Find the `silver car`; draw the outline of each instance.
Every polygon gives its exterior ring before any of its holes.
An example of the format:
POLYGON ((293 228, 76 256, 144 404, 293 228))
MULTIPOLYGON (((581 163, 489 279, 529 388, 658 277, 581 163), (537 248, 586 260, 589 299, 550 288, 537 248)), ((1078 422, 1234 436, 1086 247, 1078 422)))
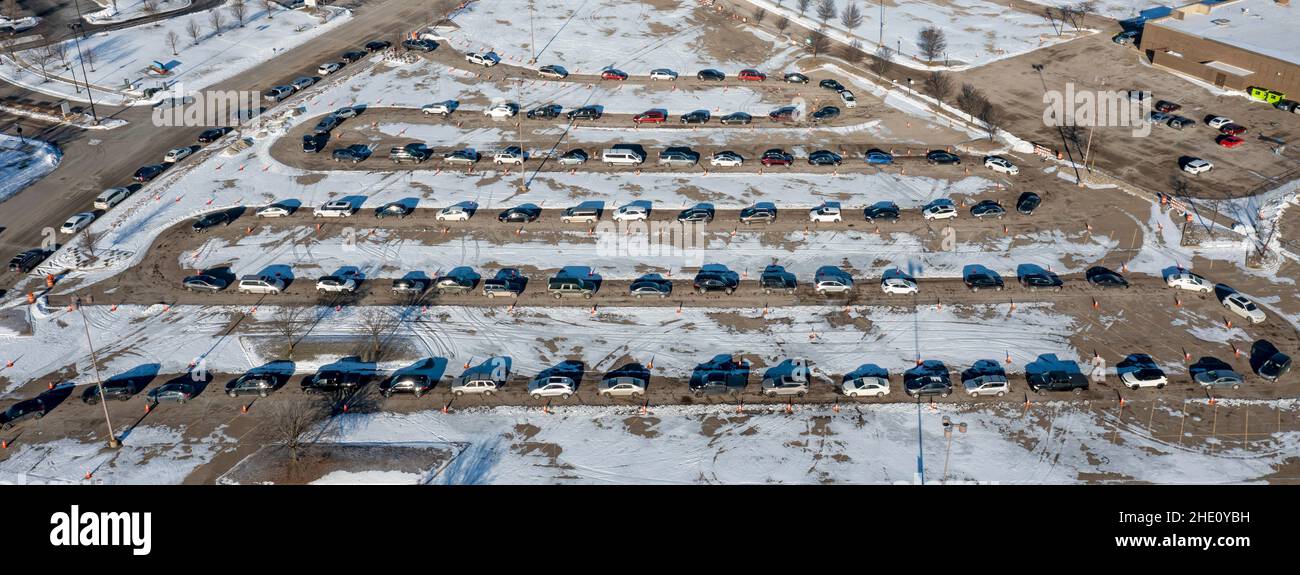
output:
POLYGON ((993 395, 999 397, 1004 396, 1009 390, 1009 380, 1003 375, 990 374, 976 377, 963 381, 963 386, 965 390, 970 396, 975 397, 986 395, 993 395))
POLYGON ((1231 370, 1221 369, 1219 370, 1208 370, 1197 373, 1194 377, 1194 381, 1204 387, 1228 387, 1232 389, 1239 389, 1244 382, 1244 378, 1239 374, 1231 370))
POLYGON ((647 385, 647 381, 639 377, 623 376, 618 376, 605 379, 599 383, 597 388, 598 394, 607 397, 630 397, 635 398, 644 395, 647 385))
POLYGON ((846 380, 841 384, 841 392, 848 397, 882 397, 889 394, 889 382, 887 378, 875 376, 863 376, 846 380))

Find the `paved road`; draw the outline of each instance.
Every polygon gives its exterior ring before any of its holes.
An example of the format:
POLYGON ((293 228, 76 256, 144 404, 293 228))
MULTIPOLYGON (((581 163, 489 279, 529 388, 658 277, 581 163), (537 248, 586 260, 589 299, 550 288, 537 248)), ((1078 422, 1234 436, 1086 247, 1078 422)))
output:
MULTIPOLYGON (((51 140, 60 145, 64 153, 62 164, 56 171, 4 203, 0 215, 0 255, 4 257, 40 245, 44 228, 57 228, 70 214, 86 209, 95 196, 105 188, 126 184, 139 166, 160 161, 167 149, 192 144, 204 127, 156 127, 152 125, 149 107, 134 107, 121 110, 101 110, 101 114, 129 121, 127 126, 105 131, 82 131, 64 126, 44 127, 34 122, 24 122, 24 135, 51 140)), ((348 22, 233 79, 210 87, 214 90, 260 90, 316 69, 320 62, 376 37, 389 37, 411 27, 413 22, 425 22, 429 13, 450 2, 410 2, 402 0, 373 0, 355 7, 355 14, 348 22)), ((0 286, 10 286, 18 277, 6 271, 0 278, 0 286)), ((30 93, 8 85, 0 97, 30 93)), ((3 119, 0 125, 8 129, 14 119, 3 119)))

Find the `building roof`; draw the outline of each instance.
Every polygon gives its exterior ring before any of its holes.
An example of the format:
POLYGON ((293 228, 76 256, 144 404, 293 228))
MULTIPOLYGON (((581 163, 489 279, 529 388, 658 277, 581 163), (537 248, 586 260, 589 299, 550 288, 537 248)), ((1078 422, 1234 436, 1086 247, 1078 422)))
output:
POLYGON ((1300 18, 1300 6, 1292 4, 1284 5, 1271 0, 1207 0, 1177 10, 1183 14, 1183 19, 1177 19, 1176 15, 1158 20, 1155 24, 1176 31, 1233 46, 1295 64, 1300 64, 1300 44, 1294 40, 1300 18), (1208 8, 1208 13, 1202 15, 1193 10, 1208 8))

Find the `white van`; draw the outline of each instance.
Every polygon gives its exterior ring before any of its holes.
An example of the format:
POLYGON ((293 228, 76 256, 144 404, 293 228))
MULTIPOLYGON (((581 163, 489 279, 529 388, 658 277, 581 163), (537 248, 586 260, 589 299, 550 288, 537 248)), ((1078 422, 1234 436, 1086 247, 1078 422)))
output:
POLYGON ((240 277, 238 288, 239 292, 245 294, 267 294, 278 295, 284 289, 284 281, 266 276, 252 275, 240 277))
POLYGON ((103 191, 93 202, 93 208, 101 210, 108 210, 125 200, 132 193, 128 188, 120 187, 115 187, 103 191))
POLYGON ((629 149, 607 149, 602 151, 602 162, 607 165, 641 165, 645 160, 644 156, 633 150, 629 149))

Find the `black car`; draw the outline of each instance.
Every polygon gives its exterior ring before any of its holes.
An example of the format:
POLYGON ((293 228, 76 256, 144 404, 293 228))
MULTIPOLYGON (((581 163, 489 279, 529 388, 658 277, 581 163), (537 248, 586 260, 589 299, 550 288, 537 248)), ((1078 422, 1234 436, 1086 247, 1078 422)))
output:
POLYGON ((927 153, 926 158, 927 162, 932 165, 960 165, 961 162, 960 157, 952 153, 940 150, 936 150, 927 153))
POLYGON ((842 84, 835 80, 831 79, 824 79, 819 82, 819 87, 826 89, 833 90, 837 92, 841 92, 845 90, 845 88, 842 84))
POLYGON ((438 45, 435 41, 427 39, 410 39, 403 41, 402 45, 407 51, 412 50, 428 52, 435 50, 438 46, 438 45))
POLYGON ((1085 276, 1087 281, 1097 287, 1104 288, 1129 288, 1129 284, 1120 274, 1102 266, 1094 266, 1085 271, 1085 276))
POLYGON ((1256 341, 1251 347, 1250 361, 1252 368, 1257 375, 1271 381, 1276 381, 1291 369, 1292 359, 1287 355, 1278 350, 1270 341, 1260 339, 1256 341))
POLYGON ((697 397, 707 395, 721 395, 731 393, 739 393, 743 391, 747 383, 746 373, 737 366, 730 368, 721 365, 719 368, 701 373, 693 374, 688 384, 688 389, 697 397))
POLYGON ((985 271, 971 271, 965 275, 964 282, 967 288, 972 292, 976 292, 982 289, 993 289, 1000 292, 1004 286, 1002 278, 996 274, 985 271))
POLYGON ((371 154, 371 149, 366 144, 356 144, 336 149, 332 153, 331 158, 336 162, 349 161, 353 163, 358 163, 368 158, 371 154))
POLYGON ((723 81, 726 79, 726 75, 721 71, 714 69, 706 69, 697 73, 697 79, 704 81, 723 81))
POLYGON ((1060 291, 1063 287, 1063 281, 1057 276, 1048 272, 1043 271, 1026 273, 1020 276, 1019 281, 1022 287, 1030 291, 1045 290, 1060 291))
POLYGON ((596 120, 601 118, 603 113, 601 108, 594 106, 585 106, 569 111, 566 115, 569 120, 596 120))
POLYGON ((793 121, 798 109, 793 106, 787 106, 776 109, 769 113, 769 119, 775 122, 786 122, 793 121))
POLYGON ((1041 198, 1038 194, 1031 192, 1024 192, 1018 197, 1016 204, 1016 208, 1019 213, 1026 215, 1031 215, 1041 203, 1041 198))
POLYGON ((770 294, 776 291, 783 291, 787 294, 793 294, 797 287, 797 280, 794 274, 789 272, 782 266, 773 264, 765 267, 760 275, 759 279, 760 287, 765 294, 770 294))
POLYGON ((720 118, 720 122, 725 125, 749 125, 752 121, 752 116, 743 112, 734 112, 720 118))
POLYGON ((224 279, 204 274, 191 275, 184 278, 182 284, 187 291, 194 292, 198 291, 217 292, 226 288, 228 284, 224 279))
POLYGON ((526 223, 536 221, 540 216, 542 211, 541 208, 530 204, 521 206, 512 207, 501 212, 498 217, 498 222, 524 222, 526 223))
POLYGON ((783 80, 788 83, 808 84, 810 80, 808 76, 800 73, 788 73, 783 76, 783 80))
POLYGON ((527 112, 525 116, 529 119, 551 119, 558 118, 561 114, 562 110, 562 106, 553 103, 540 106, 527 112))
POLYGON ((401 202, 389 202, 375 209, 375 217, 381 219, 387 217, 392 217, 405 218, 414 212, 414 208, 401 202))
POLYGON ((703 222, 707 223, 712 221, 715 213, 713 208, 698 205, 680 211, 677 217, 677 221, 682 222, 703 222))
MULTIPOLYGON (((102 383, 103 393, 104 398, 109 399, 115 399, 121 401, 126 401, 132 398, 139 390, 133 379, 121 379, 117 380, 110 380, 102 383)), ((99 385, 91 385, 86 388, 81 397, 82 401, 87 404, 97 404, 100 400, 99 385)))
POLYGON ((325 133, 315 133, 311 134, 305 134, 302 138, 302 148, 305 153, 316 153, 322 151, 329 139, 329 134, 325 133))
POLYGON ((340 55, 341 60, 346 63, 353 63, 360 60, 366 56, 366 52, 353 50, 345 52, 340 55))
POLYGON ((917 397, 935 395, 946 397, 952 393, 951 375, 943 362, 936 360, 927 360, 904 373, 904 390, 910 396, 917 397))
POLYGON ((1047 391, 1072 391, 1077 395, 1088 389, 1088 379, 1081 373, 1076 371, 1052 370, 1025 375, 1026 379, 1029 388, 1037 393, 1041 394, 1047 391))
POLYGON ((47 413, 49 408, 46 404, 44 397, 38 397, 32 399, 21 401, 12 405, 0 414, 0 424, 4 429, 8 429, 12 427, 20 421, 31 417, 42 418, 47 413))
POLYGON ((827 165, 838 166, 842 164, 842 158, 839 154, 826 150, 818 150, 810 154, 808 158, 808 164, 816 166, 825 166, 827 165))
POLYGON ((210 228, 220 225, 229 225, 231 221, 230 215, 225 211, 218 211, 206 214, 196 219, 192 225, 193 231, 204 231, 210 228))
POLYGON ((35 268, 51 253, 39 248, 35 248, 16 255, 10 260, 8 267, 9 271, 21 273, 27 273, 35 268))
POLYGON ((408 373, 394 376, 380 383, 379 388, 381 394, 385 397, 390 397, 395 393, 410 393, 419 398, 433 388, 435 382, 426 375, 417 373, 408 373))
POLYGON ((375 40, 366 43, 363 47, 369 52, 377 52, 391 47, 391 42, 380 40, 375 40))
POLYGON ((231 398, 246 395, 256 395, 260 397, 266 397, 275 390, 278 384, 278 379, 273 375, 265 373, 247 373, 227 384, 225 391, 231 398))
POLYGON ((683 115, 679 118, 682 124, 706 124, 710 118, 710 113, 705 110, 696 110, 683 115))
POLYGON ((704 271, 700 271, 695 278, 693 282, 694 289, 700 294, 705 294, 711 292, 721 291, 729 295, 733 293, 738 286, 738 282, 736 278, 731 275, 718 272, 704 271))
POLYGON ((147 397, 149 401, 156 404, 165 401, 172 401, 184 404, 196 394, 196 387, 194 383, 187 381, 173 381, 160 386, 149 391, 147 397))
POLYGON ((229 130, 229 128, 213 128, 202 131, 197 139, 198 143, 206 144, 214 142, 224 136, 229 130))
POLYGON ((757 205, 743 208, 739 215, 739 221, 747 225, 755 223, 770 223, 776 220, 777 213, 775 206, 765 205, 757 205))
POLYGON ((166 166, 162 164, 152 164, 141 167, 133 173, 133 179, 138 182, 148 182, 160 175, 166 168, 166 166))
POLYGON ((353 372, 330 369, 324 369, 319 372, 304 379, 300 385, 303 392, 308 393, 326 393, 336 391, 350 391, 359 388, 362 382, 361 374, 353 372))
POLYGON ((664 298, 668 297, 672 291, 672 282, 666 279, 654 277, 642 277, 631 284, 629 288, 629 295, 638 299, 646 296, 664 298))
POLYGON ((864 208, 864 216, 867 221, 873 222, 882 220, 891 221, 897 221, 900 216, 900 209, 894 202, 882 202, 864 208))
POLYGON ((811 117, 815 121, 823 121, 833 119, 840 115, 840 109, 834 106, 825 106, 814 112, 811 117))
POLYGON ((970 212, 972 216, 976 218, 993 217, 1001 218, 1005 215, 1006 211, 996 200, 983 200, 971 207, 970 212))

